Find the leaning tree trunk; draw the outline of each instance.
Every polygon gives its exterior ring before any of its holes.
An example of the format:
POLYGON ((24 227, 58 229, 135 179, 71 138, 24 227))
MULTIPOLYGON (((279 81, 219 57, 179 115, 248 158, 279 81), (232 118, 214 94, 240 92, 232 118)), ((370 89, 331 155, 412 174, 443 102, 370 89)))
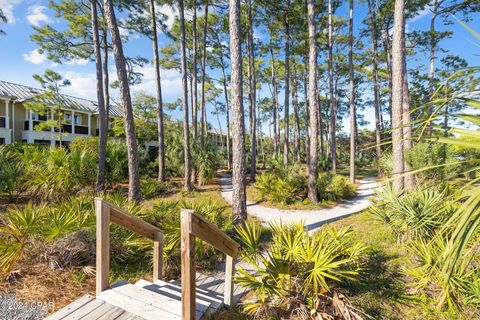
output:
POLYGON ((240 39, 241 35, 240 12, 240 0, 229 0, 229 20, 230 42, 231 70, 231 99, 233 123, 233 172, 232 179, 233 193, 232 197, 233 223, 238 224, 242 223, 247 219, 246 202, 246 181, 245 176, 246 172, 245 155, 245 130, 242 85, 242 56, 240 39))
POLYGON ((254 182, 256 177, 256 162, 257 154, 256 131, 256 86, 255 63, 253 32, 252 2, 252 0, 249 0, 248 11, 248 16, 249 26, 247 38, 248 52, 248 59, 249 65, 248 64, 249 87, 249 103, 250 125, 250 182, 254 182))
POLYGON ((109 56, 108 35, 107 34, 108 30, 104 29, 103 32, 103 63, 102 67, 103 79, 103 90, 105 113, 106 117, 104 119, 104 123, 105 131, 99 133, 101 139, 105 139, 105 149, 107 144, 109 126, 110 106, 110 102, 109 79, 109 72, 108 68, 109 56))
POLYGON ((394 25, 392 47, 392 83, 393 87, 392 96, 392 133, 393 179, 393 186, 396 191, 403 191, 404 183, 404 177, 403 179, 404 167, 403 138, 403 123, 402 119, 403 107, 403 98, 404 60, 404 53, 403 46, 405 27, 405 22, 404 15, 405 5, 404 0, 395 0, 394 19, 394 25))
POLYGON ((289 88, 290 76, 289 64, 290 56, 290 27, 287 13, 284 17, 285 31, 285 86, 284 91, 285 95, 284 104, 284 140, 283 161, 285 165, 288 164, 289 158, 289 100, 290 92, 289 88))
POLYGON ((349 174, 350 178, 350 183, 355 184, 355 172, 356 138, 355 134, 356 130, 356 120, 355 97, 354 77, 353 56, 353 16, 354 4, 353 0, 350 0, 349 21, 349 78, 350 92, 349 96, 350 118, 350 170, 349 174))
POLYGON ((209 4, 207 0, 205 7, 205 18, 203 32, 204 32, 203 37, 203 45, 202 66, 201 64, 202 70, 201 97, 201 124, 200 141, 200 145, 203 149, 207 127, 206 126, 206 101, 205 92, 206 70, 206 58, 207 50, 206 52, 207 45, 207 41, 208 19, 208 14, 209 4))
POLYGON ((309 149, 308 174, 308 198, 313 202, 318 202, 318 197, 316 185, 318 174, 318 107, 317 88, 317 53, 315 12, 315 0, 308 0, 308 19, 309 41, 309 87, 309 122, 310 142, 309 149))
POLYGON ((99 113, 99 128, 100 134, 98 150, 99 150, 99 156, 97 177, 95 189, 97 193, 105 189, 105 175, 106 153, 106 135, 101 134, 106 130, 105 123, 105 118, 108 117, 105 113, 105 108, 103 86, 102 63, 101 50, 99 36, 98 14, 97 9, 97 4, 96 0, 91 1, 92 23, 93 46, 94 50, 96 73, 96 79, 97 97, 99 113))
POLYGON ((134 119, 127 73, 126 62, 123 50, 122 42, 117 24, 112 0, 104 0, 104 8, 108 27, 110 31, 117 72, 120 94, 123 105, 124 117, 124 121, 128 158, 129 184, 128 196, 130 201, 139 201, 141 197, 140 190, 140 186, 137 143, 135 129, 134 119))
POLYGON ((333 76, 334 78, 333 69, 333 31, 332 0, 328 0, 328 61, 329 83, 329 89, 330 111, 330 152, 332 163, 332 172, 336 173, 337 162, 336 157, 336 108, 335 104, 334 91, 333 76))
POLYGON ((150 0, 151 17, 153 44, 154 63, 156 80, 156 89, 157 111, 157 120, 158 142, 158 158, 159 156, 158 165, 158 181, 165 181, 165 171, 164 140, 163 108, 162 94, 161 83, 161 78, 159 60, 158 42, 157 27, 156 15, 155 10, 155 0, 150 0))
POLYGON ((188 97, 187 69, 186 48, 185 30, 184 9, 184 4, 183 0, 179 0, 179 15, 181 34, 181 59, 182 81, 182 86, 183 112, 184 146, 184 187, 186 191, 192 191, 191 172, 191 165, 190 142, 189 122, 188 97))
POLYGON ((380 174, 380 168, 379 163, 381 156, 381 144, 380 111, 380 104, 379 83, 378 79, 377 44, 376 24, 375 11, 373 6, 373 2, 370 0, 368 1, 370 20, 370 30, 372 50, 372 74, 373 78, 374 100, 375 120, 376 158, 376 165, 377 173, 380 174))

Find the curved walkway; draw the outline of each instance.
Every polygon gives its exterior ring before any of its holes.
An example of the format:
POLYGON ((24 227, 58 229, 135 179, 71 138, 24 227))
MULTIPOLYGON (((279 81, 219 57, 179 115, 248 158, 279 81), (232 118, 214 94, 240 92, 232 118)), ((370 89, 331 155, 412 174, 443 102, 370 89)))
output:
MULTIPOLYGON (((297 221, 304 221, 305 225, 308 230, 313 230, 319 228, 322 224, 340 219, 359 212, 366 209, 371 203, 370 198, 379 184, 375 182, 376 177, 366 177, 358 181, 360 184, 357 190, 357 195, 350 199, 342 202, 334 207, 314 210, 287 210, 263 206, 257 203, 247 201, 247 212, 249 216, 255 217, 265 225, 271 223, 282 222, 287 223, 297 221)), ((221 195, 228 203, 232 204, 232 188, 231 175, 223 173, 220 174, 221 195)))

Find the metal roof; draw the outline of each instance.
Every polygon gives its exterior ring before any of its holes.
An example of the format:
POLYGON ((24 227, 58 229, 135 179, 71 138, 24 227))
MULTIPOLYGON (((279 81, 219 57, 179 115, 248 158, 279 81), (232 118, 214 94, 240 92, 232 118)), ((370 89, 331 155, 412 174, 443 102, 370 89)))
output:
MULTIPOLYGON (((45 91, 45 90, 22 85, 0 80, 0 96, 15 98, 19 101, 33 100, 36 94, 39 94, 45 91)), ((98 106, 97 102, 90 100, 72 96, 63 94, 61 94, 63 101, 64 105, 70 109, 83 111, 98 114, 98 106)), ((122 115, 121 107, 113 102, 110 102, 110 115, 113 116, 121 117, 122 115)))

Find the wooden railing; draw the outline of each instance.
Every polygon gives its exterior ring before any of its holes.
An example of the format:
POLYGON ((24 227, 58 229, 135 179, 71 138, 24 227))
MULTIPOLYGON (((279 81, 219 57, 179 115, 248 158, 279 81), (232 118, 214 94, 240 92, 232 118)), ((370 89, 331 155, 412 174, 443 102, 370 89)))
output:
POLYGON ((97 295, 109 288, 110 251, 110 237, 109 228, 110 222, 120 225, 136 233, 149 239, 153 240, 154 249, 153 254, 153 281, 159 280, 162 276, 162 263, 163 235, 162 231, 156 227, 128 213, 124 210, 100 198, 95 198, 96 224, 96 293, 97 295))
POLYGON ((237 257, 239 244, 229 237, 222 231, 199 215, 195 214, 193 210, 187 210, 185 209, 181 211, 181 261, 182 307, 182 319, 195 319, 196 303, 196 281, 195 258, 195 237, 201 239, 227 255, 226 262, 225 280, 224 303, 228 308, 232 305, 233 291, 234 259, 237 257))

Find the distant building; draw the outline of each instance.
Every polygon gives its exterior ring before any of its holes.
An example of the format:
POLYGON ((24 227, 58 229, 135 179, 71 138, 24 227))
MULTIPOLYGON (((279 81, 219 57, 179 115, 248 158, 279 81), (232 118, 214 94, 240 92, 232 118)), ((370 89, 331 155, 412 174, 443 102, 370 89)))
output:
MULTIPOLYGON (((8 144, 16 142, 34 143, 52 145, 58 144, 59 135, 58 129, 53 128, 40 131, 35 129, 36 125, 48 119, 58 119, 54 112, 50 108, 39 114, 25 107, 23 102, 30 101, 34 101, 36 95, 43 92, 44 90, 0 80, 0 144, 8 144)), ((89 100, 62 94, 64 105, 69 107, 62 108, 62 115, 64 118, 62 132, 62 142, 68 143, 76 138, 82 138, 98 135, 99 119, 98 106, 96 102, 89 100)), ((120 106, 110 103, 110 122, 116 117, 122 117, 120 106)))

